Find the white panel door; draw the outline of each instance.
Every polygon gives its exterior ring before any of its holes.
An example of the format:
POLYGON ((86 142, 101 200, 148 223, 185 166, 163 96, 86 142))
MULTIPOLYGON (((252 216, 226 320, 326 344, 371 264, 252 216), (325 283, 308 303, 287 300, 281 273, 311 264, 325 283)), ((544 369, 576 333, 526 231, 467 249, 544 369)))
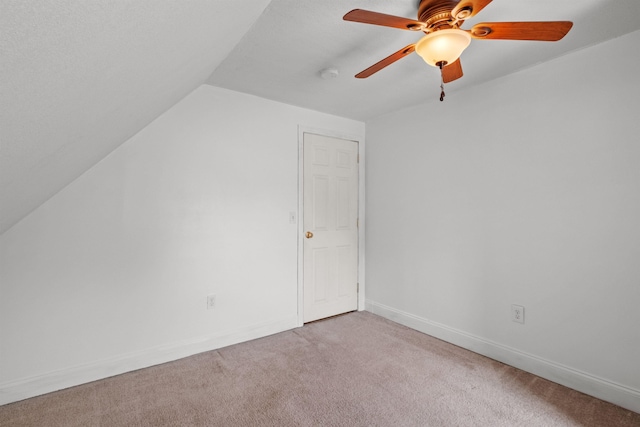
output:
POLYGON ((307 322, 343 313, 357 309, 358 269, 358 143, 331 137, 305 133, 303 143, 303 208, 304 212, 303 283, 303 321, 307 322))

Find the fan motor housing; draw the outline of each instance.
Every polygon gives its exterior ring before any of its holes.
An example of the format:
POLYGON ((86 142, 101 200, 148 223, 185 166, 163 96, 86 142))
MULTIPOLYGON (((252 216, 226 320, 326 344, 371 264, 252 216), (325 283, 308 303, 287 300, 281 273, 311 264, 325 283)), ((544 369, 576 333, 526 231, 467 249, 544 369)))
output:
POLYGON ((417 17, 419 21, 424 22, 429 29, 444 26, 449 27, 452 19, 451 12, 455 6, 459 3, 459 0, 421 0, 419 4, 417 17))

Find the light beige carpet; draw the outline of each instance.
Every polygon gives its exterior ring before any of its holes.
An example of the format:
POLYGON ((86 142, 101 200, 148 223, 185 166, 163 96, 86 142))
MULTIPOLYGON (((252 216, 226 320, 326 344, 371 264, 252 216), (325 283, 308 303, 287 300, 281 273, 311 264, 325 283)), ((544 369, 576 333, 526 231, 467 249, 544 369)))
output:
POLYGON ((49 394, 0 407, 0 426, 349 426, 640 426, 640 415, 564 387, 436 339, 366 312, 358 312, 312 323, 298 329, 49 394))

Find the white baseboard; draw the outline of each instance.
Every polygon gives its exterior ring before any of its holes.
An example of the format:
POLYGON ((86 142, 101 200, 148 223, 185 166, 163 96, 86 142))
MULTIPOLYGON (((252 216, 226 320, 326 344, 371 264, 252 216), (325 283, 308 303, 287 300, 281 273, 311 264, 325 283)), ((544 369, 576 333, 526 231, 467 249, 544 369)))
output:
POLYGON ((213 350, 292 329, 297 327, 297 315, 275 321, 257 324, 239 329, 210 336, 206 336, 169 344, 115 357, 36 376, 17 380, 0 384, 0 405, 6 404, 70 387, 98 380, 143 368, 172 361, 207 351, 213 350))
POLYGON ((554 382, 636 412, 640 413, 640 390, 633 389, 557 363, 521 351, 465 332, 370 300, 366 300, 366 310, 375 314, 411 328, 511 366, 518 368, 554 382))

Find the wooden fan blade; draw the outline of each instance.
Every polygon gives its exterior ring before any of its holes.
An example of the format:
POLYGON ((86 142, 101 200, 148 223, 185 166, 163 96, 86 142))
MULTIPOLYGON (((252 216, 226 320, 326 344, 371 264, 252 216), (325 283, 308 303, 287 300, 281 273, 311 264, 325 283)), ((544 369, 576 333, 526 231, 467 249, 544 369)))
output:
POLYGON ((451 13, 452 17, 457 17, 462 11, 463 13, 458 19, 467 19, 474 16, 478 13, 485 7, 490 4, 492 0, 461 0, 454 8, 451 13))
POLYGON ((359 73, 354 76, 357 78, 366 78, 377 72, 400 59, 411 53, 415 50, 415 45, 411 44, 396 52, 375 64, 359 73))
POLYGON ((423 29, 424 25, 422 22, 417 21, 406 18, 389 15, 376 12, 359 9, 355 9, 345 14, 343 20, 350 21, 371 24, 408 30, 412 30, 417 31, 423 29))
POLYGON ((510 22, 480 23, 476 25, 470 30, 470 35, 474 38, 481 39, 529 40, 538 41, 557 41, 563 38, 569 31, 572 27, 573 23, 569 21, 550 21, 546 22, 510 22))
POLYGON ((463 75, 460 59, 459 59, 452 63, 442 68, 442 72, 443 82, 446 83, 456 80, 462 77, 463 75))

